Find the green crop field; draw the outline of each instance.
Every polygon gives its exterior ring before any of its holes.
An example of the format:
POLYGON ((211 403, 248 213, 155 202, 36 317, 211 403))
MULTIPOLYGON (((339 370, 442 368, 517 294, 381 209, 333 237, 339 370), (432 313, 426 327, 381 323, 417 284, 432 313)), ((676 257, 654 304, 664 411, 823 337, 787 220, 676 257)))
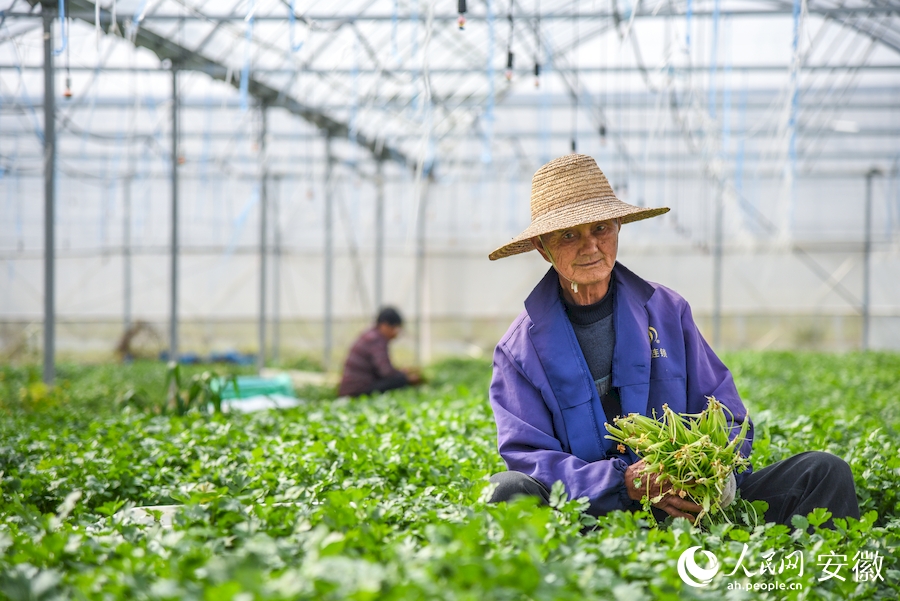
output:
POLYGON ((165 368, 157 364, 87 367, 61 366, 61 385, 49 391, 36 382, 36 369, 0 367, 0 599, 235 599, 620 599, 900 599, 900 354, 735 353, 725 356, 757 427, 752 460, 757 468, 805 450, 826 450, 847 459, 854 471, 863 520, 837 520, 834 532, 816 527, 828 518, 820 512, 795 519, 795 528, 752 523, 750 514, 703 532, 682 519, 650 529, 644 515, 615 512, 591 524, 577 500, 567 501, 555 490, 552 509, 525 500, 501 507, 484 504, 488 475, 503 468, 488 400, 489 363, 456 360, 431 366, 429 386, 358 401, 335 401, 319 391, 311 402, 290 410, 249 414, 158 414, 121 401, 137 390, 149 404, 164 392, 165 368), (707 586, 691 587, 679 576, 679 558, 694 545, 715 555, 717 573, 707 586), (137 523, 125 516, 129 507, 181 503, 172 525, 137 523))

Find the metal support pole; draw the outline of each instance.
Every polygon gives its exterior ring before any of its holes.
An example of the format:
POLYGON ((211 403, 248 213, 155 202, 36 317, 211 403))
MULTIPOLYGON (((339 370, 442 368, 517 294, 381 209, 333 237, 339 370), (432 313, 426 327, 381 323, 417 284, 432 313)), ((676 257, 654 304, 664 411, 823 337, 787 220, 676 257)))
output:
POLYGON ((178 226, 179 217, 178 204, 178 166, 179 162, 178 149, 179 135, 178 131, 179 119, 179 105, 177 68, 173 65, 171 72, 171 90, 172 96, 171 125, 172 129, 171 136, 171 237, 170 294, 170 336, 169 357, 170 361, 178 361, 178 278, 179 249, 178 226))
POLYGON ((428 176, 424 175, 421 183, 420 200, 416 228, 415 283, 415 304, 416 336, 415 353, 417 365, 421 366, 423 362, 423 325, 425 274, 426 232, 426 221, 429 184, 428 176))
POLYGON ((123 331, 128 332, 132 325, 132 256, 131 233, 131 207, 132 178, 130 174, 124 181, 123 198, 123 331))
POLYGON ((273 211, 274 238, 273 277, 273 316, 272 357, 273 361, 278 361, 280 357, 281 303, 281 274, 282 252, 282 242, 280 220, 281 186, 281 177, 277 175, 274 179, 274 191, 272 207, 273 211))
POLYGON ((714 218, 713 273, 713 345, 716 350, 720 350, 722 341, 721 336, 722 293, 723 283, 723 186, 719 185, 717 189, 714 218))
POLYGON ((870 329, 870 299, 871 267, 872 227, 872 183, 873 177, 881 173, 878 169, 872 168, 866 175, 865 220, 863 254, 863 284, 862 307, 862 350, 868 351, 870 343, 869 337, 870 329))
POLYGON ((384 183, 383 160, 378 160, 376 176, 375 180, 376 186, 375 239, 374 292, 375 310, 378 311, 382 307, 383 301, 383 276, 384 254, 384 183))
POLYGON ((51 386, 55 379, 55 178, 56 156, 55 123, 55 82, 54 77, 52 24, 57 11, 44 4, 42 8, 43 18, 44 52, 44 177, 45 181, 44 200, 44 313, 43 382, 51 386))
POLYGON ((266 280, 267 258, 267 181, 268 177, 267 168, 266 143, 267 129, 267 107, 264 103, 260 105, 261 120, 259 139, 260 165, 260 244, 259 253, 260 257, 259 274, 259 318, 258 331, 259 341, 258 345, 257 368, 260 373, 265 368, 266 354, 266 280))
POLYGON ((333 191, 333 176, 334 158, 332 154, 331 136, 327 134, 326 139, 325 208, 325 233, 324 266, 325 297, 324 302, 324 337, 323 364, 326 370, 330 370, 333 341, 332 337, 333 317, 333 191))

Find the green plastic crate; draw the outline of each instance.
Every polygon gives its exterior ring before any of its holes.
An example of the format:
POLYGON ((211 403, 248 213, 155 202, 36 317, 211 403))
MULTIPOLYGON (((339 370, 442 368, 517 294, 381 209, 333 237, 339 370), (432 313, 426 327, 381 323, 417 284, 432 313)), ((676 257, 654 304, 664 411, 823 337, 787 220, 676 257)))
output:
POLYGON ((237 376, 238 390, 236 391, 230 380, 219 380, 222 387, 222 400, 240 399, 258 396, 278 395, 294 397, 294 389, 290 376, 286 374, 281 374, 273 377, 237 376))

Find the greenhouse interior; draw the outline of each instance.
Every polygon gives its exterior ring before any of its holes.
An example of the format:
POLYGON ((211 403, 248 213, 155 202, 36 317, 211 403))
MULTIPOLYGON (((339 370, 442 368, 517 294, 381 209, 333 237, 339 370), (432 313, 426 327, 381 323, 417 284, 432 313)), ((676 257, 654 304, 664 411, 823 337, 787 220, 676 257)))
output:
POLYGON ((900 1, 885 0, 0 0, 0 600, 301 601, 817 600, 900 599, 900 1))
POLYGON ((619 259, 643 277, 675 289, 689 301, 707 339, 722 349, 896 349, 900 343, 900 58, 900 37, 895 4, 858 2, 470 2, 463 14, 453 2, 378 2, 196 1, 18 2, 2 10, 2 127, 0 351, 8 358, 41 354, 48 340, 60 357, 108 358, 135 323, 144 327, 134 344, 144 352, 207 353, 232 349, 266 356, 309 355, 338 370, 347 345, 383 304, 398 306, 408 322, 396 352, 418 363, 453 354, 489 355, 546 265, 536 252, 497 264, 486 255, 528 225, 531 176, 542 164, 574 150, 594 157, 620 199, 639 206, 672 208, 668 215, 625 228, 619 259))

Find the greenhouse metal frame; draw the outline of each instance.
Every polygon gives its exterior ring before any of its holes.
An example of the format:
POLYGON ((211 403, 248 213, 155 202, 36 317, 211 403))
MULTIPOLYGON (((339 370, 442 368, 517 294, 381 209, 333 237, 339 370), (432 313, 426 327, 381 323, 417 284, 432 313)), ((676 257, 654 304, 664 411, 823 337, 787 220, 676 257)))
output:
POLYGON ((421 363, 436 353, 488 353, 547 265, 532 255, 491 264, 485 255, 527 226, 530 176, 542 163, 570 151, 592 154, 623 199, 641 206, 672 206, 670 215, 624 229, 620 257, 631 266, 686 295, 715 347, 898 348, 900 328, 900 3, 846 1, 514 1, 448 2, 368 0, 331 4, 314 1, 109 0, 105 2, 9 0, 0 13, 0 169, 6 198, 0 210, 0 251, 7 268, 0 303, 0 354, 43 353, 45 381, 53 381, 59 324, 70 323, 66 352, 106 348, 139 320, 156 323, 169 358, 187 349, 232 344, 256 350, 260 367, 284 346, 320 355, 328 368, 353 333, 384 303, 398 304, 415 322, 406 351, 421 363), (109 332, 92 341, 85 337, 100 324, 109 332), (182 322, 195 321, 194 333, 185 341, 182 322))

